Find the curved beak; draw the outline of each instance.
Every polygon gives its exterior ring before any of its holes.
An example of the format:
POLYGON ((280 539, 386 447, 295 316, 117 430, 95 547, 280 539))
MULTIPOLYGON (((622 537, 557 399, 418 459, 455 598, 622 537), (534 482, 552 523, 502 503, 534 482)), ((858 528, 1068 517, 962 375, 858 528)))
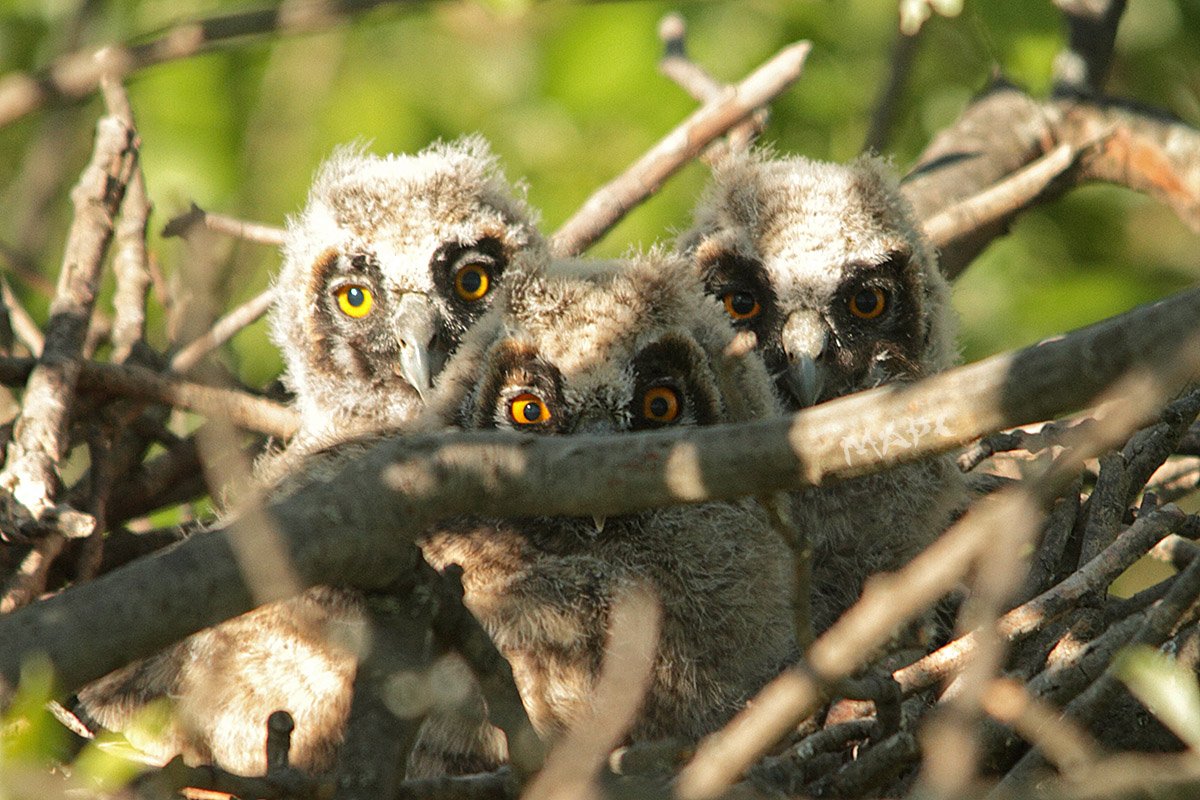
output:
POLYGON ((395 330, 396 341, 400 348, 400 354, 396 368, 397 374, 416 391, 423 402, 428 401, 433 382, 446 360, 446 353, 436 345, 437 333, 437 312, 427 297, 420 295, 410 295, 401 299, 397 315, 405 322, 395 330))
POLYGON ((828 344, 829 327, 816 311, 805 310, 793 313, 786 322, 782 334, 782 344, 788 359, 788 366, 784 375, 784 384, 800 407, 807 407, 816 403, 825 387, 825 369, 820 360, 828 344))

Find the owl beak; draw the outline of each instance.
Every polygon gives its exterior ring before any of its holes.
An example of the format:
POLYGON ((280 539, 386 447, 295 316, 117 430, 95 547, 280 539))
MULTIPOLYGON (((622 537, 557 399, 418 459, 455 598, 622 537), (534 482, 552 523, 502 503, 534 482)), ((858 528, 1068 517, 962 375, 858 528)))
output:
POLYGON ((401 377, 416 391, 423 402, 428 402, 430 392, 432 384, 432 368, 429 350, 426 346, 411 344, 406 339, 402 344, 399 364, 401 377))
POLYGON ((826 349, 829 337, 829 328, 817 312, 807 310, 794 313, 787 320, 782 335, 782 343, 789 362, 783 378, 788 391, 802 408, 815 404, 820 397, 825 384, 824 367, 820 360, 826 349))
POLYGON ((445 358, 437 344, 437 313, 426 297, 414 293, 404 297, 398 307, 404 323, 396 329, 396 340, 401 350, 396 368, 400 377, 416 391, 423 402, 428 401, 433 381, 444 364, 445 358))

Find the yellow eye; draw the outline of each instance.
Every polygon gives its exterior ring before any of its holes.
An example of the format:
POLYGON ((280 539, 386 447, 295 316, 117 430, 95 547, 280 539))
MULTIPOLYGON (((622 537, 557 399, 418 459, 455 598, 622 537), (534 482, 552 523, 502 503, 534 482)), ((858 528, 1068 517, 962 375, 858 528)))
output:
POLYGON ((665 386, 655 386, 646 391, 643 397, 642 414, 645 419, 658 423, 669 423, 675 421, 680 413, 680 401, 678 393, 672 388, 665 386))
POLYGON ((750 319, 758 315, 761 311, 761 306, 753 294, 743 291, 729 291, 723 297, 724 307, 731 318, 738 321, 750 319))
POLYGON ((335 292, 339 309, 345 314, 354 318, 361 318, 366 316, 370 311, 373 304, 373 296, 368 288, 358 285, 348 285, 340 288, 335 292))
POLYGON ((887 307, 887 296, 883 289, 875 287, 864 287, 850 297, 849 304, 849 311, 856 317, 863 319, 874 319, 883 314, 887 307))
POLYGON ((546 404, 536 395, 529 393, 522 393, 512 400, 510 406, 510 415, 513 421, 520 425, 528 425, 544 423, 552 417, 546 404))
POLYGON ((455 276, 454 283, 456 292, 461 299, 468 301, 475 301, 480 299, 488 293, 490 286, 490 280, 486 267, 476 263, 470 263, 459 269, 455 276))

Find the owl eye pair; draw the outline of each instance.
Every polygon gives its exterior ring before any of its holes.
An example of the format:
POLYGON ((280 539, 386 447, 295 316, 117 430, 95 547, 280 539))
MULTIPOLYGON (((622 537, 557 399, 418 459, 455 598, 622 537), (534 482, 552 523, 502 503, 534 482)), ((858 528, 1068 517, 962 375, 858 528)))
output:
MULTIPOLYGON (((658 424, 668 424, 678 419, 681 411, 681 402, 679 394, 674 388, 667 386, 653 386, 645 391, 641 399, 641 415, 645 420, 658 424)), ((548 406, 543 399, 532 393, 526 392, 518 395, 509 403, 509 418, 519 426, 528 426, 541 424, 549 421, 552 415, 548 406)))
POLYGON ((373 305, 373 295, 368 287, 357 284, 350 284, 338 288, 335 292, 339 310, 346 315, 353 318, 362 318, 369 314, 373 305))
POLYGON ((488 294, 491 288, 491 281, 487 265, 479 262, 469 262, 457 270, 454 277, 454 289, 459 298, 468 302, 478 301, 488 294))

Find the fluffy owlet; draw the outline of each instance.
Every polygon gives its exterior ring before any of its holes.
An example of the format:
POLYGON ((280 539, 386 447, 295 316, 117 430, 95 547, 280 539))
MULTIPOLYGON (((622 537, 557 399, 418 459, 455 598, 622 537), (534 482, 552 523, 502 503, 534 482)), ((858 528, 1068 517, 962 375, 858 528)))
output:
MULTIPOLYGON (((737 328, 753 332, 782 404, 790 411, 885 383, 918 379, 949 366, 955 360, 954 323, 947 284, 937 268, 932 248, 917 231, 910 212, 884 162, 867 156, 846 165, 752 153, 733 156, 715 170, 712 182, 697 209, 693 226, 677 243, 698 268, 709 294, 718 299, 737 328)), ((813 544, 814 613, 817 629, 824 629, 856 599, 868 574, 901 566, 941 532, 963 496, 961 477, 949 458, 938 458, 796 494, 796 516, 813 544)))
MULTIPOLYGON (((542 247, 532 212, 505 182, 483 139, 471 137, 448 144, 436 144, 415 155, 368 156, 353 148, 341 149, 318 170, 305 210, 289 221, 271 317, 271 334, 284 355, 287 381, 302 417, 301 431, 286 450, 259 463, 259 479, 268 486, 302 469, 304 454, 361 432, 395 428, 420 412, 440 369, 469 326, 487 310, 510 262, 522 249, 542 247)), ((328 642, 330 625, 361 619, 361 601, 355 593, 320 587, 287 602, 274 603, 197 634, 158 655, 105 677, 79 692, 77 711, 106 728, 121 731, 153 758, 165 760, 180 752, 192 763, 212 763, 241 774, 265 772, 265 720, 274 709, 288 710, 296 721, 290 762, 306 770, 330 769, 344 728, 356 665, 354 656, 328 642), (173 708, 165 725, 155 731, 137 722, 144 710, 169 698, 173 708)))
POLYGON ((488 308, 509 262, 518 250, 543 245, 531 210, 504 179, 485 141, 477 136, 431 146, 415 155, 371 156, 351 147, 339 150, 318 171, 304 211, 289 220, 270 321, 272 338, 285 359, 285 378, 302 418, 301 434, 325 438, 390 427, 412 418, 422 407, 437 374, 470 325, 488 308))
MULTIPOLYGON (((421 547, 434 565, 462 564, 466 602, 511 664, 534 727, 550 738, 568 727, 587 709, 602 655, 612 600, 625 586, 650 585, 662 607, 662 632, 650 690, 630 738, 699 737, 723 723, 795 653, 790 607, 790 556, 754 501, 685 506, 607 518, 599 525, 592 518, 462 519, 440 526, 421 547)), ((448 368, 429 412, 430 422, 470 429, 503 429, 553 436, 634 431, 742 420, 777 412, 767 376, 756 355, 727 356, 734 332, 718 305, 707 297, 687 262, 659 252, 614 263, 561 262, 544 271, 512 272, 494 310, 471 330, 448 368)), ((431 731, 413 755, 416 773, 433 771, 426 762, 450 763, 453 771, 488 768, 504 755, 474 753, 471 731, 431 731)))

